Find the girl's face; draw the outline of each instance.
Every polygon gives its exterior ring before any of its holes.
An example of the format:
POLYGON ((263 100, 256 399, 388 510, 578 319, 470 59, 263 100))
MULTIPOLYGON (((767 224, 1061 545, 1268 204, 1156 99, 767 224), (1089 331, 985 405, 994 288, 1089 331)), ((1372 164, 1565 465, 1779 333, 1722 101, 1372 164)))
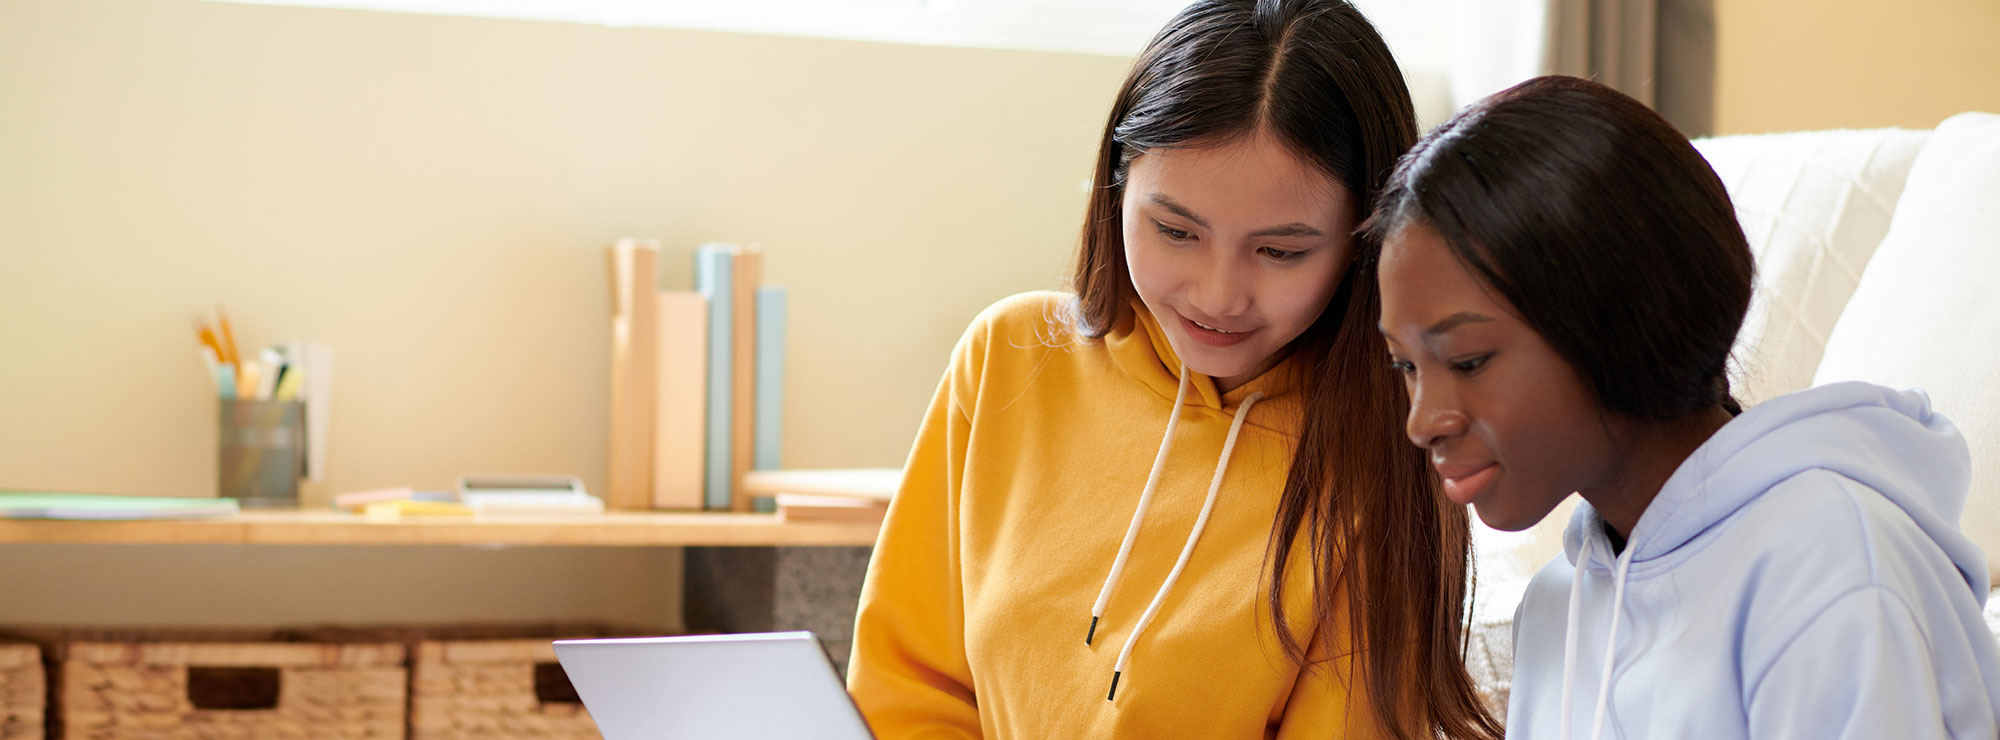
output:
POLYGON ((1439 234, 1420 223, 1412 223, 1385 240, 1379 276, 1383 308, 1380 327, 1412 401, 1406 429, 1410 441, 1426 450, 1444 482, 1445 494, 1452 502, 1472 505, 1487 525, 1509 531, 1524 529, 1543 518, 1570 493, 1599 491, 1615 478, 1620 448, 1610 415, 1603 410, 1579 373, 1457 257, 1439 234))
POLYGON ((1229 143, 1197 148, 1155 150, 1136 157, 1129 165, 1122 203, 1124 251, 1134 285, 1143 303, 1163 328, 1174 350, 1192 371, 1213 377, 1224 392, 1243 385, 1277 364, 1285 347, 1317 320, 1352 260, 1355 218, 1352 198, 1341 186, 1263 132, 1229 143))

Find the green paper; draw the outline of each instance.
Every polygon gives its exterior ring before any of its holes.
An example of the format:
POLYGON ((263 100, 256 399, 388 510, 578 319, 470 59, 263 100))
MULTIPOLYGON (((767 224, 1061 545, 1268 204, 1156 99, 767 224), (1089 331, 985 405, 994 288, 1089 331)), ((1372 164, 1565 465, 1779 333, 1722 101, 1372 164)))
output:
POLYGON ((235 498, 179 498, 144 496, 83 494, 27 491, 0 491, 0 517, 22 519, 105 520, 124 520, 221 517, 235 515, 240 510, 235 498))

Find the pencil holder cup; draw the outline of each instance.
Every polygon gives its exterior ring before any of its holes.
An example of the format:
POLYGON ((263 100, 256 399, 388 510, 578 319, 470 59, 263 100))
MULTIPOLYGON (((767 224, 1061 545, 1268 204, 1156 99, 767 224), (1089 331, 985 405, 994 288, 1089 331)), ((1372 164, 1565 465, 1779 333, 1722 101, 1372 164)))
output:
POLYGON ((218 471, 219 496, 237 499, 241 507, 296 507, 306 445, 303 402, 294 401, 220 400, 220 413, 218 471))

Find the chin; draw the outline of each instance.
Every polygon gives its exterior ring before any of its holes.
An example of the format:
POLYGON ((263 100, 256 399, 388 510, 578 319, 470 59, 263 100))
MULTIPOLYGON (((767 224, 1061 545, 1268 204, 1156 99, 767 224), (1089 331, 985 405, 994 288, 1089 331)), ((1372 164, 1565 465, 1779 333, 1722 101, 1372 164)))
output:
POLYGON ((1196 361, 1186 361, 1186 365, 1190 371, 1212 378, 1218 379, 1238 377, 1246 373, 1254 366, 1246 363, 1204 363, 1196 361))
POLYGON ((1517 511, 1494 503, 1474 502, 1472 507, 1482 522, 1492 529, 1509 532, 1518 532, 1532 527, 1547 515, 1547 511, 1539 515, 1517 511))
POLYGON ((1255 351, 1242 345, 1225 348, 1217 348, 1200 344, 1187 337, 1174 337, 1175 341, 1169 343, 1191 371, 1212 377, 1229 377, 1241 374, 1255 367, 1256 363, 1250 357, 1255 351))

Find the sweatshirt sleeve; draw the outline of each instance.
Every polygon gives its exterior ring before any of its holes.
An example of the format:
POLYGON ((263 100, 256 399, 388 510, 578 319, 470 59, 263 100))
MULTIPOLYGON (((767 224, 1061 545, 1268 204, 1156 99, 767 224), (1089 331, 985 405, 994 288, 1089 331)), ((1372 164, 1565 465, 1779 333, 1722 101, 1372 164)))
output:
POLYGON ((1800 631, 1757 679, 1747 685, 1750 737, 1759 740, 1835 740, 1896 737, 1911 740, 1950 738, 1944 727, 1937 673, 1925 633, 1905 600, 1881 586, 1870 586, 1840 597, 1800 631))
POLYGON ((953 353, 953 361, 931 404, 905 468, 905 478, 888 511, 872 557, 860 598, 847 688, 877 737, 885 740, 912 738, 978 738, 982 733, 964 641, 964 606, 955 518, 970 427, 960 396, 971 388, 969 358, 978 343, 976 328, 953 353))

